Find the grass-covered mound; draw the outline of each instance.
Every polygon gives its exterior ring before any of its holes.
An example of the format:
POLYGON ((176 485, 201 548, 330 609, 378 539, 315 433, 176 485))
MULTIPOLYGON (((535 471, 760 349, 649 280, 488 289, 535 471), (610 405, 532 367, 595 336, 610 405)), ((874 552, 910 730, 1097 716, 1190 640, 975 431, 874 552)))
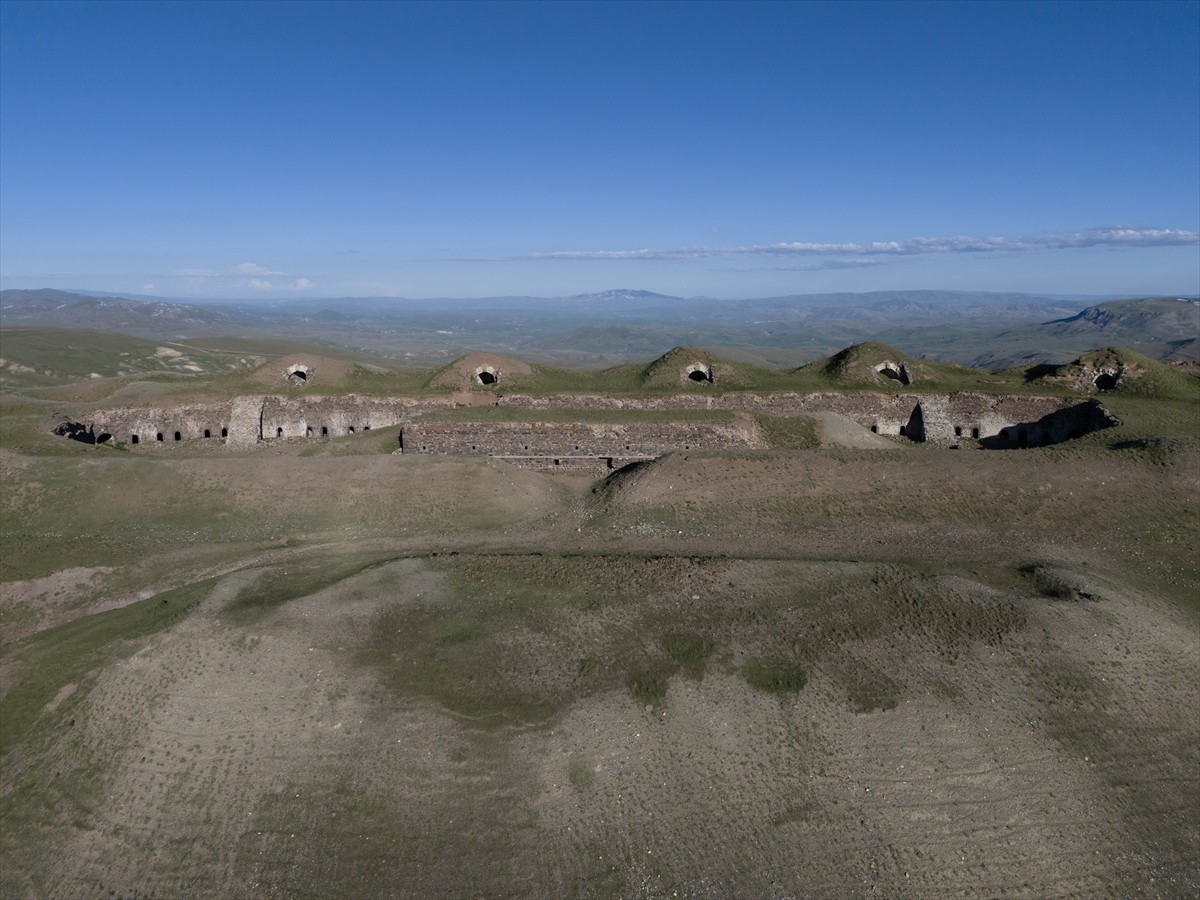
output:
POLYGON ((1128 348, 1110 346, 1096 349, 1082 355, 1069 364, 1058 366, 1036 366, 1024 371, 1027 382, 1048 386, 1064 386, 1086 393, 1113 393, 1170 399, 1200 398, 1200 381, 1180 368, 1169 366, 1128 348))
POLYGON ((502 388, 521 383, 521 378, 532 375, 533 369, 529 364, 517 359, 500 354, 476 352, 468 354, 435 371, 426 383, 434 390, 473 390, 502 388))

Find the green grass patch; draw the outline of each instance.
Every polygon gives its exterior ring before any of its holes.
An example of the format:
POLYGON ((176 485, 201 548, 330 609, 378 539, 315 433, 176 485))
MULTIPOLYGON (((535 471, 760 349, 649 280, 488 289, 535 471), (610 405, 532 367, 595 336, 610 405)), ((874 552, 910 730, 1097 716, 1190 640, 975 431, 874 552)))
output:
POLYGON ((815 449, 820 447, 820 441, 814 421, 806 417, 792 416, 775 416, 760 414, 756 418, 766 437, 769 445, 773 449, 815 449))
POLYGON ((431 628, 432 635, 438 643, 447 645, 463 643, 476 637, 481 629, 481 622, 474 618, 456 613, 452 613, 434 622, 431 628))
POLYGON ((765 659, 755 658, 748 661, 743 668, 743 676, 752 687, 762 691, 778 694, 798 693, 806 684, 806 674, 800 666, 778 659, 765 659))
POLYGON ((317 592, 350 577, 379 562, 376 558, 357 557, 350 560, 331 561, 321 558, 293 562, 264 572, 256 580, 240 589, 235 597, 221 611, 222 617, 233 624, 246 625, 258 622, 286 603, 317 592))
POLYGON ((660 676, 645 672, 639 672, 632 675, 627 685, 632 698, 642 704, 659 706, 665 698, 669 684, 666 679, 660 676))
POLYGON ((47 705, 63 688, 72 683, 80 683, 76 696, 90 684, 94 672, 113 660, 133 651, 135 641, 167 628, 184 618, 211 590, 217 579, 212 578, 174 589, 126 606, 78 619, 36 634, 19 642, 4 652, 15 662, 19 672, 16 682, 0 702, 0 758, 24 740, 47 705))
POLYGON ((699 635, 686 633, 669 633, 662 637, 661 642, 664 648, 677 663, 684 666, 700 666, 710 657, 714 650, 714 643, 707 638, 699 635))

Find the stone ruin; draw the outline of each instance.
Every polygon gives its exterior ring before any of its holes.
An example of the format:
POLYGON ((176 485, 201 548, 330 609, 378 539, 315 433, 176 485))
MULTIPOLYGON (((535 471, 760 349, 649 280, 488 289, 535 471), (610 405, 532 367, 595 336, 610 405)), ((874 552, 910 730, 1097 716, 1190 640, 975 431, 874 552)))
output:
POLYGON ((887 360, 878 364, 873 367, 874 372, 887 378, 897 381, 903 385, 910 385, 913 381, 909 368, 906 363, 887 360))
POLYGON ((711 384, 715 382, 715 371, 713 366, 699 361, 688 364, 681 370, 681 381, 684 383, 692 382, 702 384, 711 384))
POLYGON ((291 384, 305 386, 310 383, 315 373, 315 368, 302 364, 298 363, 288 366, 284 373, 284 379, 291 384))
POLYGON ((501 371, 493 365, 488 364, 484 364, 475 368, 473 375, 474 381, 478 384, 485 386, 490 386, 499 383, 502 375, 501 371))

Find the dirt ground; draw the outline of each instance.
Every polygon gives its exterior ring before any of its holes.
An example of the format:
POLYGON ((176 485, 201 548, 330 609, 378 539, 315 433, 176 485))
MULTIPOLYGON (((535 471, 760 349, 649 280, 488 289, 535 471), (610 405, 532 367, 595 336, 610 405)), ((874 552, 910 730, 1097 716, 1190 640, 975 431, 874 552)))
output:
POLYGON ((0 894, 7 897, 1093 897, 1190 897, 1200 892, 1200 553, 1200 460, 967 452, 922 448, 864 449, 834 421, 820 424, 828 450, 720 455, 676 454, 602 480, 586 474, 546 475, 479 459, 265 455, 119 457, 94 450, 54 460, 0 453, 0 476, 25 487, 5 493, 6 544, 27 554, 0 597, 0 684, 8 746, 0 776, 0 894), (93 645, 84 639, 131 604, 177 603, 174 587, 195 590, 194 603, 161 624, 93 645), (76 512, 55 519, 61 489, 76 512))

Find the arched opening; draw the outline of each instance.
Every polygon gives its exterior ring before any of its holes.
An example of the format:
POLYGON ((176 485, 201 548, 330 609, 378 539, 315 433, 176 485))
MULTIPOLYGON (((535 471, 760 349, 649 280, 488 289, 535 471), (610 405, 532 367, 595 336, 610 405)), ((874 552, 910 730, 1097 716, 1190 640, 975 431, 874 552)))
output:
POLYGON ((926 439, 925 427, 922 407, 918 403, 911 414, 908 422, 901 432, 913 442, 924 442, 926 439))
POLYGON ((962 426, 954 426, 954 435, 957 437, 961 437, 963 434, 963 430, 962 426))
POLYGON ((328 436, 328 426, 322 426, 320 430, 320 436, 324 437, 328 436))
POLYGON ((496 384, 500 379, 500 372, 492 366, 480 366, 475 373, 475 381, 481 385, 488 386, 496 384))
POLYGON ((980 429, 977 427, 973 427, 971 430, 971 437, 974 439, 980 439, 980 429))
POLYGON ((875 371, 887 378, 895 380, 904 385, 911 384, 911 376, 906 364, 888 361, 875 366, 875 371))
POLYGON ((107 442, 112 439, 112 435, 109 433, 100 433, 96 438, 96 444, 102 444, 107 442))
POLYGON ((206 438, 211 438, 211 430, 209 429, 204 429, 203 433, 203 437, 206 438))
POLYGON ((313 370, 307 366, 302 364, 294 364, 285 371, 285 379, 294 384, 305 385, 313 373, 313 370))
POLYGON ((139 434, 131 434, 131 444, 139 444, 139 434))
POLYGON ((164 437, 163 433, 159 432, 157 433, 156 434, 156 441, 159 442, 163 442, 164 438, 164 437))
POLYGON ((879 431, 879 424, 872 424, 870 427, 870 431, 877 434, 879 431))
POLYGON ((276 437, 278 438, 283 436, 284 431, 282 427, 277 427, 276 432, 276 437))
POLYGON ((906 436, 906 425, 899 425, 899 436, 906 436))
POLYGON ((349 425, 347 434, 354 434, 355 432, 355 428, 354 426, 350 426, 349 425))
POLYGON ((1118 378, 1114 373, 1102 372, 1097 374, 1094 380, 1094 384, 1097 389, 1101 391, 1106 391, 1115 389, 1118 385, 1118 378))
POLYGON ((695 382, 707 382, 711 380, 703 370, 697 369, 690 372, 688 376, 689 379, 695 382))
POLYGON ((711 384, 714 380, 714 372, 712 367, 700 362, 695 362, 684 368, 684 375, 685 379, 695 383, 704 384, 711 384))
POLYGON ((224 438, 228 437, 228 429, 226 428, 222 428, 221 431, 220 435, 223 439, 224 438))
POLYGON ((367 431, 371 430, 371 426, 368 424, 363 426, 363 431, 367 431))
POLYGON ((305 435, 307 437, 311 437, 313 433, 313 429, 312 426, 306 426, 305 435))
POLYGON ((175 431, 174 434, 174 440, 178 442, 182 440, 180 431, 175 431))

